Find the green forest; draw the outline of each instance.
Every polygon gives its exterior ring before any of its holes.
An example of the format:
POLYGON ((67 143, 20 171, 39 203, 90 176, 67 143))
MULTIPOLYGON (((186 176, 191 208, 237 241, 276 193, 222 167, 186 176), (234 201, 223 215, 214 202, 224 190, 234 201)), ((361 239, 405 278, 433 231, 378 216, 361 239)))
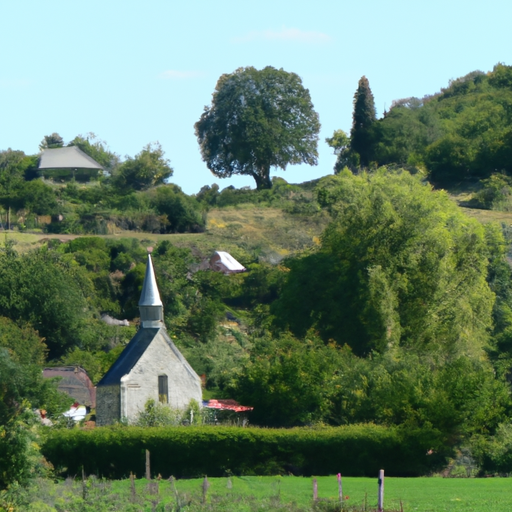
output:
MULTIPOLYGON (((255 408, 250 417, 252 426, 329 428, 365 424, 434 436, 445 468, 469 457, 480 475, 512 473, 512 311, 511 222, 479 222, 468 211, 512 212, 512 67, 498 63, 491 72, 473 71, 428 97, 399 99, 378 120, 369 81, 362 76, 355 93, 352 131, 337 130, 325 141, 338 157, 332 174, 311 182, 293 185, 279 178, 270 179, 270 168, 302 163, 316 164, 319 120, 297 75, 280 70, 245 68, 219 78, 212 105, 195 125, 200 150, 209 169, 220 178, 242 173, 255 178, 256 190, 204 185, 196 195, 188 195, 172 182, 173 168, 158 144, 150 144, 124 161, 92 133, 69 141, 98 162, 105 171, 95 175, 45 174, 38 170, 39 157, 9 148, 0 152, 0 236, 0 450, 0 489, 25 482, 46 470, 36 448, 45 438, 31 410, 44 409, 55 422, 71 401, 56 391, 56 383, 42 378, 43 366, 82 365, 96 385, 137 330, 139 298, 150 246, 169 334, 197 373, 206 376, 205 398, 231 398, 255 408), (214 250, 228 250, 248 271, 233 276, 203 269, 214 250), (131 322, 129 327, 109 326, 100 319, 104 314, 131 322), (254 101, 247 92, 262 85, 254 101), (233 101, 243 94, 247 102, 233 101)), ((56 132, 43 138, 39 149, 65 147, 63 139, 56 132)))

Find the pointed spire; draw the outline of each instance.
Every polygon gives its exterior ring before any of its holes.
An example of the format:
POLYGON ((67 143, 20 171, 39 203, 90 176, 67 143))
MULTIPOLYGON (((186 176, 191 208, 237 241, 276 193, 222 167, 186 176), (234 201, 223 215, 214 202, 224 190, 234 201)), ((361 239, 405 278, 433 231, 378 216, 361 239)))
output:
POLYGON ((151 256, 152 255, 148 254, 147 264, 143 286, 141 296, 139 302, 139 306, 163 306, 160 297, 157 285, 152 262, 151 256))
POLYGON ((148 254, 147 266, 139 304, 141 327, 163 327, 163 305, 159 293, 156 281, 152 260, 150 254, 148 254))

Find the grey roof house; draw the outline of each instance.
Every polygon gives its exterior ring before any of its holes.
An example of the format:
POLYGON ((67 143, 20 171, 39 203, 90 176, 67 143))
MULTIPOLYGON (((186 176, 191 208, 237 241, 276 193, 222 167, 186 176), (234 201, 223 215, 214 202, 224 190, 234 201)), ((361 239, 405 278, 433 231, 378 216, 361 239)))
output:
POLYGON ((64 366, 60 367, 48 367, 43 369, 43 378, 53 378, 58 377, 61 379, 58 384, 58 390, 67 394, 80 404, 94 408, 96 405, 96 390, 86 371, 82 368, 78 366, 64 366))
POLYGON ((38 167, 39 173, 45 177, 59 178, 72 177, 78 179, 85 180, 98 175, 99 171, 103 171, 103 167, 91 157, 75 146, 68 146, 70 147, 52 148, 44 150, 41 155, 38 167))
POLYGON ((201 379, 192 368, 169 337, 163 319, 163 305, 161 301, 150 254, 148 256, 145 277, 139 303, 140 315, 140 328, 114 364, 97 385, 96 398, 96 422, 98 426, 110 424, 124 419, 133 424, 144 409, 146 402, 150 399, 166 404, 175 409, 184 409, 194 398, 200 405, 202 400, 201 379))

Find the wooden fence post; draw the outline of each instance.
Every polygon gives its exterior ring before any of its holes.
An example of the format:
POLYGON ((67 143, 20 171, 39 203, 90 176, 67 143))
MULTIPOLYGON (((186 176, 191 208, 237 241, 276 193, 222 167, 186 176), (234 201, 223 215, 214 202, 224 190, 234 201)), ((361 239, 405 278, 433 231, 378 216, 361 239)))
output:
POLYGON ((150 451, 146 449, 146 464, 145 462, 146 478, 147 480, 151 480, 150 460, 150 451))
POLYGON ((205 475, 202 486, 203 494, 203 504, 205 504, 207 500, 207 497, 208 489, 210 485, 208 481, 207 476, 205 475))
POLYGON ((313 501, 315 501, 315 503, 318 499, 318 486, 317 479, 315 478, 313 478, 313 501))
POLYGON ((130 473, 130 481, 131 497, 131 501, 134 502, 136 501, 136 493, 135 480, 135 476, 131 471, 130 473))
POLYGON ((378 512, 383 512, 384 494, 384 470, 381 469, 379 472, 378 487, 378 512))
POLYGON ((84 467, 82 464, 82 497, 84 501, 86 500, 87 496, 87 482, 86 480, 84 467))
POLYGON ((338 486, 339 498, 341 504, 343 504, 343 497, 342 482, 342 478, 340 473, 338 473, 337 478, 338 482, 338 486))

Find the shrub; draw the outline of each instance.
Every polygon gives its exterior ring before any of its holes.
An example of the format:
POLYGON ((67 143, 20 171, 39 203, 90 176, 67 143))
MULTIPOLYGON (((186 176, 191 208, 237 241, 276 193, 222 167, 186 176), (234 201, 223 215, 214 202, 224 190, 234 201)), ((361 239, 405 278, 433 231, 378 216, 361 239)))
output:
POLYGON ((334 428, 261 429, 217 426, 148 428, 118 426, 99 428, 91 431, 71 430, 56 430, 51 432, 43 447, 43 454, 58 469, 71 475, 78 474, 83 466, 86 473, 112 478, 126 477, 130 472, 141 475, 145 469, 145 449, 151 451, 151 473, 177 477, 220 476, 231 470, 234 474, 261 475, 294 473, 309 475, 326 475, 340 472, 345 475, 366 476, 374 474, 383 467, 389 476, 418 476, 440 468, 445 462, 446 449, 442 446, 438 432, 430 429, 407 430, 366 424, 334 428))
POLYGON ((512 211, 512 179, 504 174, 493 174, 488 178, 481 181, 483 188, 475 194, 475 201, 480 207, 488 209, 508 211, 512 211))
POLYGON ((155 402, 156 401, 151 399, 146 402, 144 410, 139 413, 136 424, 141 427, 152 427, 172 426, 179 425, 181 419, 182 411, 176 410, 162 404, 155 402))
POLYGON ((474 440, 472 448, 476 459, 479 463, 482 473, 487 474, 493 473, 508 474, 512 473, 512 424, 508 423, 500 425, 495 435, 487 438, 479 437, 474 440))

